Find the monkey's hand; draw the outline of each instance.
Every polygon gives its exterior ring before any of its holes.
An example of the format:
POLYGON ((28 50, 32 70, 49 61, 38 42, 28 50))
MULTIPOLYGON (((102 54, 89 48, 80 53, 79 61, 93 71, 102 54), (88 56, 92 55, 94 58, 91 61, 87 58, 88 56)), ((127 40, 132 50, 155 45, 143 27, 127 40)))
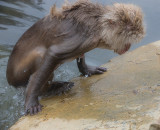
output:
POLYGON ((91 66, 87 65, 85 62, 84 56, 80 58, 77 58, 77 63, 79 70, 82 74, 83 75, 87 77, 95 74, 102 74, 107 71, 107 69, 103 67, 99 67, 91 66))
POLYGON ((107 71, 107 69, 103 67, 99 67, 86 65, 82 68, 84 69, 80 71, 83 75, 87 77, 95 74, 102 74, 107 71))
POLYGON ((36 114, 41 111, 43 106, 39 103, 38 98, 34 98, 36 97, 32 98, 28 99, 30 100, 26 100, 25 105, 25 115, 29 115, 28 114, 32 115, 36 114))

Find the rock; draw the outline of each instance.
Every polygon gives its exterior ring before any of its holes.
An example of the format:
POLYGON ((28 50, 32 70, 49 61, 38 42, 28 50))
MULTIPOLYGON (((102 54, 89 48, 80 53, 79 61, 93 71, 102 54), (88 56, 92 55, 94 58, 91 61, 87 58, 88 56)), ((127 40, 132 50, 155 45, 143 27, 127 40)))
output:
POLYGON ((114 130, 122 130, 120 129, 129 130, 127 129, 136 130, 145 130, 149 129, 154 130, 154 126, 149 124, 158 124, 160 115, 160 86, 159 88, 160 80, 160 41, 144 46, 120 56, 113 59, 108 63, 102 66, 109 68, 107 72, 102 75, 97 75, 87 78, 81 77, 74 79, 75 85, 70 92, 64 95, 60 96, 46 97, 41 100, 41 104, 44 105, 43 111, 34 116, 29 116, 23 117, 14 125, 9 129, 14 130, 22 129, 20 130, 26 130, 30 129, 35 130, 52 129, 57 130, 61 129, 70 130, 107 130, 105 129, 114 130))

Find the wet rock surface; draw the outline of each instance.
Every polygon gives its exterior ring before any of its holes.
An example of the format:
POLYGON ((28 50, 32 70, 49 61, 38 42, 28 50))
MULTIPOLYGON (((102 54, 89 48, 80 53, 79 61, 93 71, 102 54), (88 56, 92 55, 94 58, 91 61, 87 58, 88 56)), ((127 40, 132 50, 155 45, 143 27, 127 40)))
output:
POLYGON ((133 51, 117 57, 113 59, 108 63, 102 66, 107 67, 108 71, 102 75, 98 75, 86 78, 85 77, 81 77, 71 80, 75 83, 73 88, 67 93, 60 96, 55 96, 43 97, 41 100, 41 104, 44 105, 43 111, 34 116, 27 116, 23 117, 14 125, 9 129, 14 130, 19 130, 17 129, 26 130, 31 129, 35 130, 52 129, 57 130, 61 129, 70 130, 101 130, 105 129, 114 130, 148 130, 146 129, 154 130, 158 130, 160 121, 160 41, 141 47, 133 51))

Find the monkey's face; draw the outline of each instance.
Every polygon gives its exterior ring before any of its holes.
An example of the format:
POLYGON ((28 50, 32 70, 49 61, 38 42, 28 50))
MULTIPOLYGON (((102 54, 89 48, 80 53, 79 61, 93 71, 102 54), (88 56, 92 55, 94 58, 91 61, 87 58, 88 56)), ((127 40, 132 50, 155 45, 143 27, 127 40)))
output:
POLYGON ((134 5, 130 4, 119 4, 117 3, 110 7, 109 8, 108 12, 104 15, 103 20, 103 24, 102 35, 106 44, 110 47, 110 49, 119 54, 123 54, 127 51, 128 51, 131 45, 131 44, 140 42, 144 36, 145 34, 145 30, 143 20, 143 14, 140 8, 134 5))
POLYGON ((124 48, 120 49, 117 49, 113 51, 117 53, 120 55, 124 54, 126 52, 130 49, 131 45, 132 44, 125 44, 124 48))

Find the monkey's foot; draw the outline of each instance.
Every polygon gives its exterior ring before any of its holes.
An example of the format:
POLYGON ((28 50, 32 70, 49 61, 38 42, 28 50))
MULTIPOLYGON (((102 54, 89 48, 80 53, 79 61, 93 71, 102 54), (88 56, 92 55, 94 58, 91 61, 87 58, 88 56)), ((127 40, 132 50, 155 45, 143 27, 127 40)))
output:
POLYGON ((72 82, 53 82, 51 85, 50 91, 52 91, 52 94, 59 95, 63 94, 69 91, 74 85, 74 83, 72 82))
POLYGON ((25 115, 31 114, 29 115, 34 115, 41 111, 43 106, 38 102, 38 99, 34 100, 36 99, 32 99, 28 101, 26 101, 25 106, 25 115))

